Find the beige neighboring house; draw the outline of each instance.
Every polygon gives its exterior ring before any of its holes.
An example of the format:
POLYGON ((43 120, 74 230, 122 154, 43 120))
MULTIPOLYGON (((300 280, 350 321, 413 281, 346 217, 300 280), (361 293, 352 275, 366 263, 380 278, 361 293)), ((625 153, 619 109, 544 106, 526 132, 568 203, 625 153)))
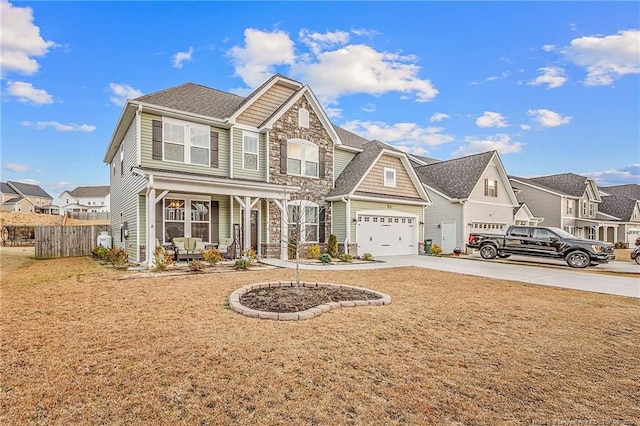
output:
POLYGON ((65 191, 59 196, 60 214, 64 215, 68 212, 104 213, 110 212, 110 188, 108 184, 104 186, 80 186, 70 191, 65 191))
POLYGON ((58 214, 58 207, 52 204, 54 199, 38 185, 12 181, 0 182, 0 210, 31 213, 41 213, 58 214))
POLYGON ((635 241, 640 235, 640 185, 636 184, 627 184, 605 187, 600 187, 600 193, 602 200, 600 207, 600 212, 619 222, 618 230, 615 242, 627 243, 630 248, 634 248, 635 241))

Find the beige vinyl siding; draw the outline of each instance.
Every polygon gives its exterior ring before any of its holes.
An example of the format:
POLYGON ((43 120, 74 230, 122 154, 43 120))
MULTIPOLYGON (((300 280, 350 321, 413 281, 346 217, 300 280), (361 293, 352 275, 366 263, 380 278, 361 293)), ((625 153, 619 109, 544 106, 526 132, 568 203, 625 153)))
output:
POLYGON ((456 222, 456 246, 464 247, 462 239, 462 205, 458 203, 453 203, 442 196, 431 190, 427 189, 427 193, 433 204, 425 208, 424 235, 424 239, 432 239, 434 244, 442 245, 442 231, 438 226, 445 222, 456 222))
MULTIPOLYGON (((526 203, 534 216, 544 218, 542 226, 563 227, 561 220, 562 211, 564 208, 564 200, 561 196, 552 194, 551 193, 524 185, 514 181, 513 187, 520 190, 518 196, 518 200, 526 203)), ((570 222, 564 225, 575 225, 575 219, 571 217, 570 222)), ((576 208, 578 208, 576 201, 576 208)))
POLYGON ((140 165, 144 167, 158 168, 168 170, 190 172, 208 174, 214 176, 229 177, 229 159, 230 153, 229 130, 210 126, 210 129, 218 132, 219 158, 218 167, 214 168, 207 166, 164 161, 152 159, 152 120, 162 120, 161 116, 154 115, 147 113, 142 113, 141 118, 141 160, 140 165))
POLYGON ((251 105, 237 117, 237 122, 257 127, 273 114, 284 102, 286 102, 296 90, 292 88, 279 84, 275 84, 258 98, 252 101, 251 105))
POLYGON ((244 153, 243 148, 243 130, 236 128, 232 129, 233 145, 233 179, 242 179, 266 182, 266 134, 259 134, 258 151, 258 170, 247 170, 243 169, 243 157, 244 153))
POLYGON ((332 233, 336 235, 338 242, 344 242, 346 235, 346 203, 340 201, 331 202, 331 207, 332 233))
MULTIPOLYGON (((138 195, 144 191, 146 181, 143 177, 133 174, 131 168, 137 165, 137 121, 133 120, 124 137, 121 145, 124 149, 124 175, 120 175, 120 146, 112 162, 109 166, 111 205, 111 230, 114 247, 120 247, 125 249, 132 260, 139 261, 138 239, 139 227, 137 222, 139 205, 138 195), (129 236, 126 240, 126 247, 121 238, 121 213, 123 221, 128 223, 129 236), (116 166, 116 171, 114 176, 113 169, 114 162, 116 166)), ((146 244, 141 238, 140 245, 146 244)))
POLYGON ((409 176, 402 162, 399 158, 388 155, 382 155, 371 169, 367 175, 356 189, 356 191, 369 193, 373 193, 397 196, 402 196, 416 198, 420 198, 419 194, 409 176), (391 168, 396 170, 396 187, 390 187, 384 186, 384 168, 391 168))
MULTIPOLYGON (((355 200, 351 200, 351 221, 350 225, 351 229, 351 242, 356 242, 356 233, 357 223, 352 222, 356 217, 356 212, 363 210, 389 210, 412 214, 416 215, 418 219, 418 222, 424 222, 423 207, 419 206, 405 205, 397 203, 390 204, 385 202, 379 202, 355 200)), ((423 226, 418 226, 418 242, 422 241, 423 237, 423 226)), ((389 214, 394 215, 391 211, 389 214)))
POLYGON ((355 153, 350 152, 339 149, 335 149, 334 154, 334 180, 338 178, 350 162, 355 156, 355 153))

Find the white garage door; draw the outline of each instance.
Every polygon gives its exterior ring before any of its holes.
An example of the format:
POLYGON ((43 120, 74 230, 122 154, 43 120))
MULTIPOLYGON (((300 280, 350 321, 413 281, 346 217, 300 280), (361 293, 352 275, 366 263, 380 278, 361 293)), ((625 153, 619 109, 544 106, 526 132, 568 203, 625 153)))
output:
POLYGON ((366 253, 370 253, 374 256, 380 256, 414 254, 418 254, 417 231, 417 217, 408 217, 364 214, 357 216, 357 223, 356 240, 358 244, 358 256, 366 253))
POLYGON ((627 241, 631 249, 635 248, 635 241, 639 236, 640 238, 640 229, 629 229, 627 235, 627 241))

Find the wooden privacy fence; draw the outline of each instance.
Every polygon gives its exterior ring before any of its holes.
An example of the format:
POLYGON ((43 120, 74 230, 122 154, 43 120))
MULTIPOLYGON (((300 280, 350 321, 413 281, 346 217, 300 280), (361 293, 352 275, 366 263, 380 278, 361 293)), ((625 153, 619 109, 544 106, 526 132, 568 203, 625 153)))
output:
POLYGON ((97 245, 97 239, 101 231, 105 231, 110 232, 110 225, 87 225, 85 226, 47 226, 35 228, 35 255, 36 259, 45 259, 65 257, 90 256, 94 247, 97 245))
POLYGON ((109 212, 77 212, 69 211, 65 213, 67 217, 72 219, 87 220, 109 220, 109 212))

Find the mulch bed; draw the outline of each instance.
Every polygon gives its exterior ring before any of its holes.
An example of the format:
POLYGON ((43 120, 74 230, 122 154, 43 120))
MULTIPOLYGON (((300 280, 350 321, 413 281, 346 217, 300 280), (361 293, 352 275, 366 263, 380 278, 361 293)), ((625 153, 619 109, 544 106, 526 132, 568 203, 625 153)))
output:
POLYGON ((243 294, 239 299, 242 305, 252 309, 269 312, 287 313, 300 312, 330 302, 380 299, 381 296, 356 290, 352 290, 340 288, 320 288, 298 287, 274 287, 255 289, 243 294))

